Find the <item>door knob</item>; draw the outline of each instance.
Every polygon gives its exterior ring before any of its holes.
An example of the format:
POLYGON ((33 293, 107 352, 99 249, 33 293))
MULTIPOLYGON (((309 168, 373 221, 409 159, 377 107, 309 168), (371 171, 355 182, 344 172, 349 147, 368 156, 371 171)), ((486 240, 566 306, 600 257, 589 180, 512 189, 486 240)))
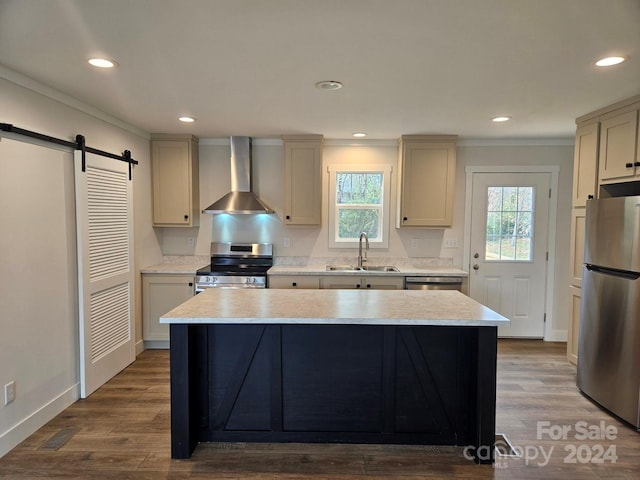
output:
POLYGON ((480 268, 478 264, 474 264, 472 268, 477 271, 480 268))
POLYGON ((474 258, 477 258, 475 259, 479 258, 479 253, 476 252, 474 255, 474 258))

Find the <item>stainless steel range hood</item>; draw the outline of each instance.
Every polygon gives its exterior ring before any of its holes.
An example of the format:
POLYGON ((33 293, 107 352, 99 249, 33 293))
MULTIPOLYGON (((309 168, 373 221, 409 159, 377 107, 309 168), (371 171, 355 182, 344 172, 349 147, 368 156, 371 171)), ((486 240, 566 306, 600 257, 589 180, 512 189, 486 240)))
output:
POLYGON ((230 136, 231 154, 231 191, 202 211, 202 213, 217 214, 227 213, 228 214, 245 214, 274 213, 274 210, 267 205, 256 195, 252 192, 251 169, 251 164, 252 142, 250 137, 244 136, 230 136))

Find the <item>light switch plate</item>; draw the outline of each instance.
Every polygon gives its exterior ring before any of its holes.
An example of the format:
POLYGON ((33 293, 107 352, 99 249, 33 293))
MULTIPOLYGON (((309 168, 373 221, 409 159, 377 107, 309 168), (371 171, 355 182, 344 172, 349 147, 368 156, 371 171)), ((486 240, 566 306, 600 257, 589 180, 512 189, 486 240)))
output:
POLYGON ((4 385, 4 404, 5 406, 14 401, 15 399, 15 381, 12 381, 4 385))

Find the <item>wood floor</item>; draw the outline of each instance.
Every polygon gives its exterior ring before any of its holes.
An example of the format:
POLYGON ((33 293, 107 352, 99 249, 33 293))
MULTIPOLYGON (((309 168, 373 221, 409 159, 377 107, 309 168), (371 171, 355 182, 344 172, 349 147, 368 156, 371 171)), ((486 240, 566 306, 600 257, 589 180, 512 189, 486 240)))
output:
POLYGON ((178 461, 170 459, 168 351, 148 350, 138 357, 137 361, 87 399, 78 401, 30 437, 0 460, 0 479, 116 479, 120 480, 191 479, 315 479, 354 480, 393 478, 408 480, 459 479, 636 479, 640 477, 640 434, 603 412, 580 394, 575 387, 575 368, 565 360, 566 344, 526 340, 500 340, 498 360, 497 432, 505 434, 513 447, 522 454, 518 457, 499 456, 495 466, 478 466, 465 458, 464 449, 457 447, 302 444, 200 444, 191 459, 178 461), (581 439, 583 429, 595 434, 608 433, 609 439, 581 439), (551 435, 561 431, 563 424, 572 430, 558 438, 551 435))

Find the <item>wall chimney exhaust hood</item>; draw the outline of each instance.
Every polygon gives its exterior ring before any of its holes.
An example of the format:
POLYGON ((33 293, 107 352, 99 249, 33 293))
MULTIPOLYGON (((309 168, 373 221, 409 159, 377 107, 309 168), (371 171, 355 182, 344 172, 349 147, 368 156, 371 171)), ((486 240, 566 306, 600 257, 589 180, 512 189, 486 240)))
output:
POLYGON ((274 210, 268 206, 256 195, 252 191, 251 168, 252 161, 251 157, 252 149, 252 142, 250 137, 246 136, 230 136, 231 154, 231 191, 202 211, 202 213, 215 214, 247 214, 274 213, 274 210))

